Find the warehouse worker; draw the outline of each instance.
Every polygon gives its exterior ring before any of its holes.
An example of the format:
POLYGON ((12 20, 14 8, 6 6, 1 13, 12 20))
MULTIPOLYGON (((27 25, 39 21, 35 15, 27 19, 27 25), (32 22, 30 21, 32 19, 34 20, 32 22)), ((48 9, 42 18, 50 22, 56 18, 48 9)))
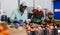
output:
POLYGON ((11 23, 11 25, 17 25, 16 22, 21 20, 22 19, 25 21, 27 21, 28 17, 27 9, 26 11, 27 6, 25 2, 23 2, 18 9, 14 10, 11 15, 11 18, 12 22, 15 21, 15 24, 11 23))
POLYGON ((37 8, 34 12, 33 14, 33 18, 32 22, 40 24, 42 21, 44 17, 44 15, 43 11, 42 11, 40 6, 37 6, 37 8))

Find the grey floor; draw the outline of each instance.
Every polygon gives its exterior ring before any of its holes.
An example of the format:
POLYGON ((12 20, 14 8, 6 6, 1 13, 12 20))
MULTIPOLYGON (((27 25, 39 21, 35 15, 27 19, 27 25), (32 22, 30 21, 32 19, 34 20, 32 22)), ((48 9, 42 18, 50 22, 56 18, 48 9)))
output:
MULTIPOLYGON (((9 27, 10 31, 10 35, 27 35, 26 31, 27 30, 21 27, 18 28, 20 29, 10 28, 9 27)), ((60 31, 59 34, 57 35, 60 35, 60 31)))
POLYGON ((21 27, 19 31, 19 29, 10 28, 11 32, 10 30, 10 35, 27 35, 26 31, 23 27, 21 30, 21 27))

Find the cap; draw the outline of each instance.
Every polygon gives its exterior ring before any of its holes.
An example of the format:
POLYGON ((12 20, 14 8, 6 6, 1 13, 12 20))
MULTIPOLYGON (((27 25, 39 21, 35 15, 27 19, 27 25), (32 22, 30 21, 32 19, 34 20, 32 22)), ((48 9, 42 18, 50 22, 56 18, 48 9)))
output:
POLYGON ((23 6, 27 6, 27 3, 26 2, 22 2, 21 5, 23 6))

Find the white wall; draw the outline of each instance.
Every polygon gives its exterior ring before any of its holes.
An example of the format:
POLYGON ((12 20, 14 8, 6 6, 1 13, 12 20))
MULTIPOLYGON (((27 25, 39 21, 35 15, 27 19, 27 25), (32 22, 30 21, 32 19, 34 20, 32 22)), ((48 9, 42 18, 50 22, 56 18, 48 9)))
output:
POLYGON ((0 10, 1 8, 1 0, 0 1, 0 10))
MULTIPOLYGON (((6 11, 8 16, 10 16, 12 11, 14 11, 12 10, 18 7, 18 0, 1 0, 1 9, 4 11, 6 11)), ((46 8, 50 10, 53 10, 52 3, 51 1, 53 0, 35 0, 34 4, 35 3, 34 7, 35 6, 39 5, 43 8, 46 8)), ((32 7, 33 5, 33 0, 20 0, 20 3, 25 2, 27 3, 28 7, 32 7)))
POLYGON ((32 7, 33 5, 33 0, 20 0, 20 5, 22 2, 26 2, 26 3, 28 7, 32 7))
POLYGON ((1 0, 0 1, 0 20, 1 18, 1 0))
POLYGON ((20 0, 20 3, 24 2, 23 1, 27 3, 28 7, 35 6, 35 7, 39 5, 43 8, 46 8, 50 10, 53 10, 53 2, 52 1, 54 0, 34 0, 34 4, 35 3, 33 6, 33 0, 20 0))
POLYGON ((19 1, 15 0, 1 0, 1 9, 6 12, 8 16, 10 16, 12 11, 16 8, 18 7, 18 3, 17 2, 19 1))
POLYGON ((42 8, 46 8, 50 10, 52 9, 52 4, 53 6, 52 1, 53 0, 35 0, 35 6, 40 5, 42 8), (37 4, 36 5, 36 3, 37 3, 37 4))

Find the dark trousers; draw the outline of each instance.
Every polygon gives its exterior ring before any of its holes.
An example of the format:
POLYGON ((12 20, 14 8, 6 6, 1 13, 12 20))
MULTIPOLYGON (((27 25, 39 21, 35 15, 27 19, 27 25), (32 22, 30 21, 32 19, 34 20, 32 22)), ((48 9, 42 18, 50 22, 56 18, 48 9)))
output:
POLYGON ((36 31, 31 31, 31 35, 36 35, 36 31))
POLYGON ((54 35, 58 35, 58 29, 56 28, 54 28, 54 35))
POLYGON ((43 30, 42 35, 47 35, 47 30, 43 30))
POLYGON ((55 28, 51 30, 53 31, 52 32, 51 35, 58 35, 58 30, 59 29, 55 28))

